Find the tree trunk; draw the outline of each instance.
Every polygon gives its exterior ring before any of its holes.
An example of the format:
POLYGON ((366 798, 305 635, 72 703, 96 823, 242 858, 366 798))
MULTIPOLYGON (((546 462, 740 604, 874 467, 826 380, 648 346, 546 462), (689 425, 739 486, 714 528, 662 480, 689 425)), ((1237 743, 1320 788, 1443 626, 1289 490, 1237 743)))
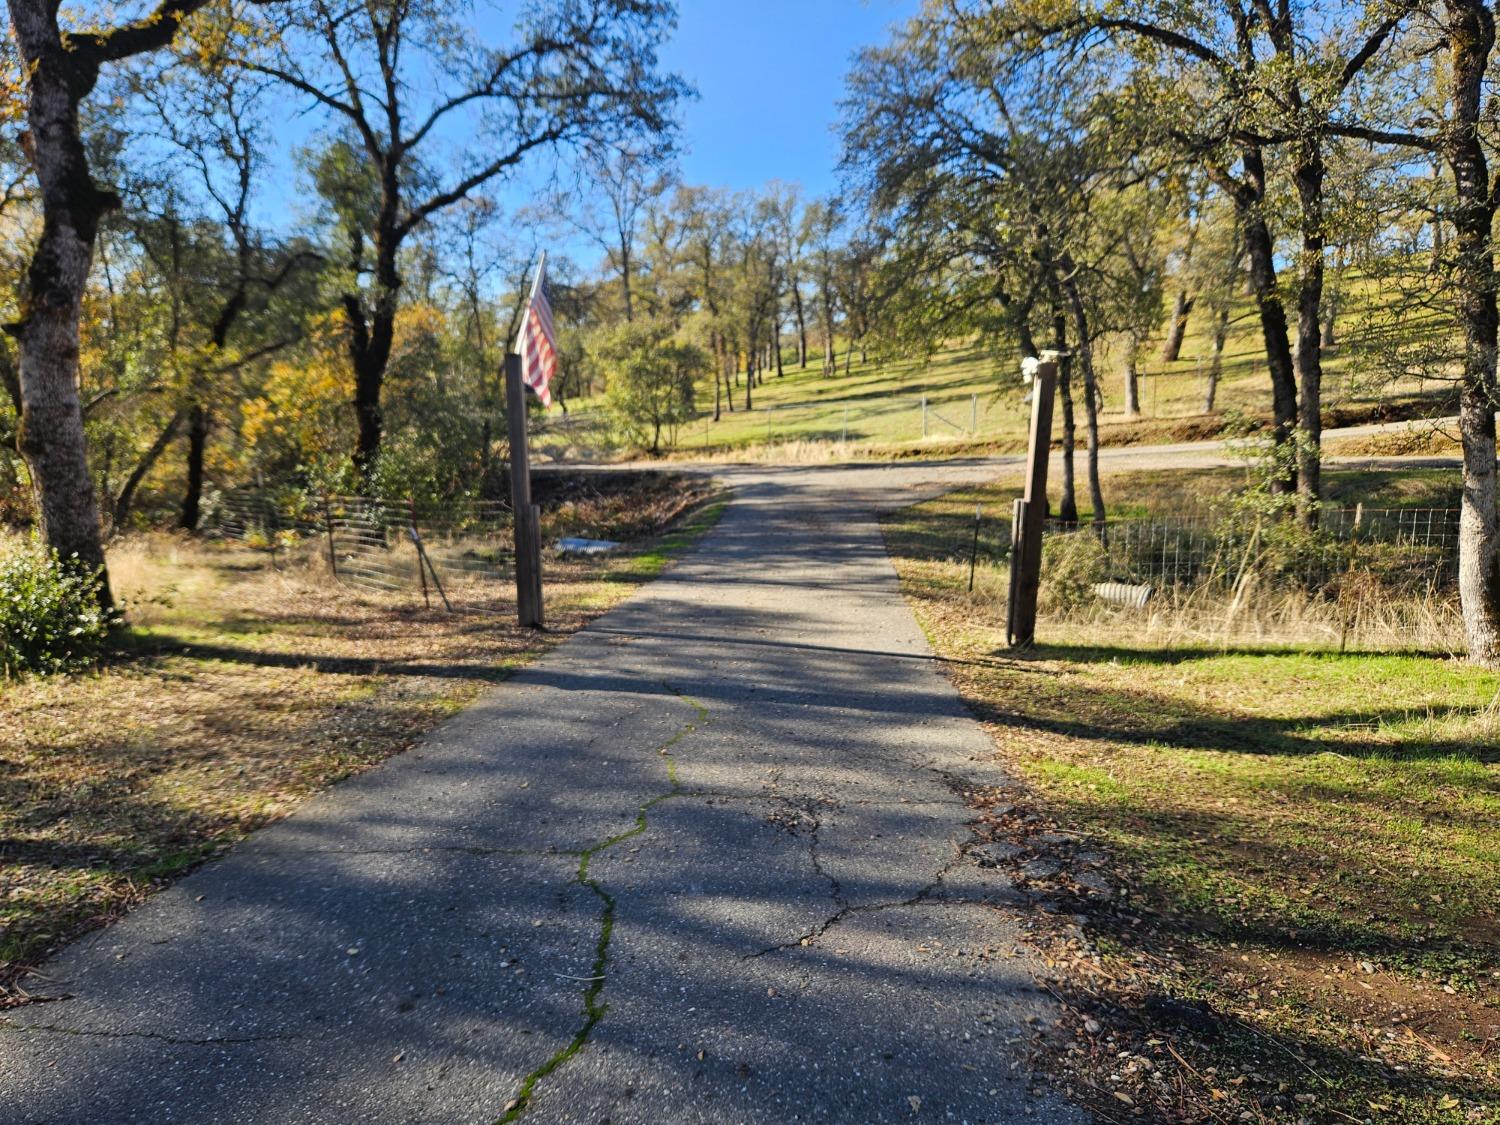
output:
POLYGON ((1060 354, 1058 369, 1058 392, 1062 416, 1062 469, 1059 520, 1070 526, 1078 523, 1075 475, 1076 426, 1071 384, 1072 357, 1067 350, 1066 318, 1061 307, 1054 307, 1054 333, 1053 346, 1060 354))
POLYGON ((1179 359, 1189 318, 1195 304, 1195 300, 1186 289, 1179 289, 1175 298, 1167 338, 1164 340, 1160 355, 1162 362, 1168 363, 1175 362, 1179 359))
POLYGON ((1325 277, 1325 245, 1323 191, 1325 166, 1318 140, 1310 140, 1304 143, 1293 174, 1301 211, 1302 245, 1298 299, 1297 347, 1294 354, 1299 386, 1298 412, 1301 431, 1298 452, 1298 492, 1304 519, 1315 525, 1317 517, 1315 510, 1321 494, 1321 418, 1322 382, 1320 317, 1325 277))
POLYGON ((1030 326, 1023 320, 1017 325, 1017 331, 1021 354, 1023 358, 1036 358, 1039 354, 1039 350, 1035 342, 1030 326))
POLYGON ((187 483, 179 521, 180 527, 191 532, 197 530, 201 517, 201 503, 204 480, 204 464, 209 425, 208 413, 201 403, 195 403, 190 409, 188 421, 188 449, 186 461, 187 483))
POLYGON ((808 342, 804 303, 800 289, 800 285, 795 285, 793 289, 795 314, 798 334, 798 354, 799 368, 805 370, 808 365, 808 342))
POLYGON ((1126 333, 1124 360, 1124 387, 1125 413, 1128 417, 1135 418, 1140 416, 1138 365, 1140 338, 1137 332, 1131 330, 1126 333))
POLYGON ((837 374, 837 358, 834 337, 834 317, 832 297, 826 280, 822 287, 821 299, 823 320, 824 354, 824 377, 830 377, 837 374))
POLYGON ((357 427, 356 447, 353 460, 362 481, 367 485, 377 462, 383 437, 383 416, 381 408, 381 396, 385 364, 367 347, 352 349, 355 389, 353 401, 357 427))
POLYGON ((127 478, 114 501, 111 525, 111 535, 117 535, 123 528, 128 518, 136 494, 142 482, 177 435, 186 414, 186 408, 179 408, 127 478))
POLYGON ((1066 254, 1061 264, 1070 276, 1064 286, 1073 323, 1076 362, 1084 390, 1087 451, 1086 469, 1092 509, 1092 520, 1097 525, 1103 525, 1106 516, 1099 471, 1099 441, 1097 384, 1093 365, 1092 346, 1085 307, 1073 276, 1076 272, 1066 254))
POLYGON ((1500 523, 1497 519, 1496 428, 1497 301, 1493 233, 1496 204, 1478 128, 1487 63, 1495 41, 1494 20, 1486 4, 1451 0, 1446 6, 1453 25, 1449 32, 1455 102, 1445 145, 1456 189, 1454 277, 1464 350, 1459 422, 1463 448, 1463 480, 1459 535, 1459 589, 1470 660, 1492 666, 1500 663, 1500 523))
POLYGON ((716 329, 711 332, 711 347, 713 359, 715 384, 715 394, 714 411, 712 420, 716 423, 721 420, 722 410, 723 354, 723 342, 719 333, 716 329))
POLYGON ((1227 339, 1230 313, 1227 302, 1218 310, 1213 337, 1213 348, 1205 393, 1204 414, 1211 414, 1215 408, 1217 388, 1222 371, 1222 358, 1227 339))
MULTIPOLYGON (((1279 449, 1293 441, 1297 422, 1298 391, 1288 333, 1287 319, 1278 288, 1273 241, 1264 215, 1265 193, 1265 173, 1260 148, 1249 146, 1243 151, 1243 162, 1250 183, 1236 185, 1235 197, 1243 220, 1245 243, 1250 265, 1250 279, 1259 313, 1273 392, 1273 438, 1279 449)), ((1292 493, 1296 487, 1295 461, 1288 456, 1284 473, 1272 483, 1273 490, 1292 493)))
POLYGON ((392 348, 400 279, 397 261, 400 239, 397 229, 398 188, 392 171, 384 188, 380 213, 376 219, 374 284, 367 313, 363 293, 348 293, 343 300, 350 329, 350 353, 354 377, 354 408, 357 426, 357 442, 353 460, 363 485, 368 486, 378 459, 383 438, 382 386, 392 348))
POLYGON ((621 239, 621 282, 624 314, 627 322, 633 322, 633 306, 631 280, 632 265, 630 241, 622 232, 621 239))
POLYGON ((10 0, 11 22, 29 70, 27 119, 32 161, 41 196, 42 228, 25 277, 20 320, 9 328, 20 346, 19 383, 22 401, 18 447, 30 470, 42 535, 58 554, 100 574, 98 597, 106 609, 113 606, 105 565, 97 497, 87 459, 82 410, 78 394, 81 304, 87 283, 100 217, 119 203, 117 196, 94 187, 79 130, 78 102, 93 88, 98 67, 83 64, 61 43, 55 18, 56 6, 37 0, 10 0))

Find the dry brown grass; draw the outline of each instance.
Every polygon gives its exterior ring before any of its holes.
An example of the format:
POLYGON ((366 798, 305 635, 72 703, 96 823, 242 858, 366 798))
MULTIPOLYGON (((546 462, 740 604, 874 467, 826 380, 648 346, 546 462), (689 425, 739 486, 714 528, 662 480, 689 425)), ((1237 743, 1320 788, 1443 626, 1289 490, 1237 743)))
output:
MULTIPOLYGON (((654 573, 686 536, 640 539, 613 558, 547 561, 547 634, 519 630, 508 613, 509 590, 462 603, 486 608, 452 614, 423 608, 419 594, 378 596, 350 590, 332 581, 314 544, 280 558, 277 570, 265 552, 165 535, 146 535, 114 546, 110 560, 116 588, 128 606, 132 628, 119 655, 90 675, 9 683, 0 688, 0 990, 0 1004, 25 999, 13 987, 19 969, 86 929, 112 919, 166 882, 246 834, 285 815, 310 793, 401 752, 491 684, 615 603, 654 573)), ((718 508, 702 506, 704 487, 679 483, 615 495, 613 523, 587 495, 566 500, 587 510, 579 526, 602 534, 678 515, 684 504, 701 503, 689 529, 705 528, 718 508)))
POLYGON ((1397 426, 1379 433, 1356 437, 1334 438, 1324 443, 1325 457, 1401 457, 1416 456, 1457 457, 1462 455, 1462 443, 1457 435, 1427 424, 1414 423, 1406 426, 1397 426))

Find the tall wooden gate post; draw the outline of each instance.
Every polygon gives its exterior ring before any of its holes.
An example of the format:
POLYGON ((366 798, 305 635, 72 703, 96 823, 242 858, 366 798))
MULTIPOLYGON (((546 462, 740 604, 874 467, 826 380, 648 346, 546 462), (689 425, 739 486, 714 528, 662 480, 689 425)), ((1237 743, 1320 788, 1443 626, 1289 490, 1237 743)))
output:
POLYGON ((516 565, 517 605, 518 622, 524 628, 540 628, 544 625, 542 596, 539 515, 531 499, 525 387, 521 375, 521 356, 510 352, 505 359, 505 370, 516 565))
POLYGON ((1057 352, 1045 352, 1035 370, 1027 468, 1024 495, 1015 505, 1013 531, 1012 567, 1008 608, 1007 635, 1013 647, 1030 647, 1034 642, 1042 553, 1042 543, 1047 513, 1047 478, 1051 449, 1051 426, 1058 371, 1057 352))

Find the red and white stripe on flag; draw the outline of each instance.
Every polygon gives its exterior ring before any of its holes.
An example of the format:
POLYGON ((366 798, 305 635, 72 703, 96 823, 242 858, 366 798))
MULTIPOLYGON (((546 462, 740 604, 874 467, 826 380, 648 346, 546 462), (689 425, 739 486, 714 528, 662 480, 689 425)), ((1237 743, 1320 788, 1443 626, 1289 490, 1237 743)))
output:
POLYGON ((532 389, 545 407, 550 407, 552 399, 549 385, 557 367, 557 349, 552 311, 547 297, 545 279, 545 254, 539 264, 531 296, 520 331, 517 349, 521 358, 523 382, 532 389))

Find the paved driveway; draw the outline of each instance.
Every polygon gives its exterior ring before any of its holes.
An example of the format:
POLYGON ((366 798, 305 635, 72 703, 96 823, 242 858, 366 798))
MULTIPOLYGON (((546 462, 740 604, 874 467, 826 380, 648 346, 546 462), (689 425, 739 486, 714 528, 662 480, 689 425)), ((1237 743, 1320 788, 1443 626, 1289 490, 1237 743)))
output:
POLYGON ((965 788, 1001 779, 988 740, 934 664, 885 556, 873 509, 994 473, 993 465, 728 470, 737 497, 714 532, 659 581, 540 660, 407 754, 322 796, 52 962, 30 988, 72 998, 11 1011, 0 1034, 0 1119, 9 1122, 491 1122, 509 1115, 540 1123, 1081 1121, 1034 1086, 1016 1054, 1027 1021, 1053 1015, 1016 933, 1020 899, 1000 875, 970 859, 965 788))

